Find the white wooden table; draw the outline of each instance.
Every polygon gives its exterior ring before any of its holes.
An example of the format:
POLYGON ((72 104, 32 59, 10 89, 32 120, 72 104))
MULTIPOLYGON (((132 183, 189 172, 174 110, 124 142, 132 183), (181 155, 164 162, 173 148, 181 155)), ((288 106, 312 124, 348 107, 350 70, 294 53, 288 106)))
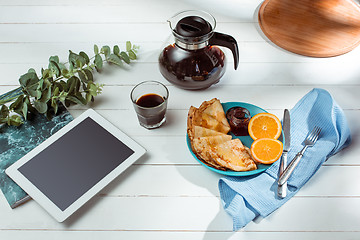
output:
MULTIPOLYGON (((4 197, 0 193, 0 240, 25 239, 37 240, 44 239, 64 240, 95 239, 288 239, 360 239, 360 100, 360 47, 340 57, 319 59, 300 56, 284 51, 267 41, 259 30, 256 12, 262 0, 151 0, 75 0, 0 0, 0 90, 1 94, 18 86, 18 78, 30 68, 40 70, 42 66, 47 66, 48 56, 57 55, 65 62, 69 50, 92 52, 93 44, 125 46, 125 41, 129 40, 141 47, 138 61, 125 69, 107 65, 102 74, 96 74, 96 81, 105 84, 103 92, 91 107, 146 148, 148 153, 63 224, 58 223, 35 202, 31 201, 13 210, 8 205, 4 197), (187 111, 191 105, 198 106, 202 101, 217 97, 223 102, 232 101, 249 102, 262 107, 282 118, 283 108, 292 108, 299 99, 314 87, 320 87, 329 91, 344 110, 352 132, 353 142, 351 146, 328 160, 313 178, 286 204, 266 218, 249 224, 238 232, 232 232, 232 219, 224 210, 221 204, 217 184, 221 176, 202 167, 189 153, 185 140, 187 111), (173 40, 166 20, 179 11, 187 9, 201 9, 211 12, 218 21, 217 31, 233 35, 238 42, 240 51, 240 64, 237 71, 233 70, 231 62, 220 83, 204 91, 185 91, 171 85, 159 73, 157 59, 161 49, 173 40), (161 128, 149 131, 139 126, 129 96, 131 88, 143 80, 158 80, 168 85, 170 96, 166 124, 161 128)), ((82 113, 87 107, 72 107, 70 111, 75 117, 82 113)), ((229 63, 232 57, 229 51, 225 50, 229 63)))

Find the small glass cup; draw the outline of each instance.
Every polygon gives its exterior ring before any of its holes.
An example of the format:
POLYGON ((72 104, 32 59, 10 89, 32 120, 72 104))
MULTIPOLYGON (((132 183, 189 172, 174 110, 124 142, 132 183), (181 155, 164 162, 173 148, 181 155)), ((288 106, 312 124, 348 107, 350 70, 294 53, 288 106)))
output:
POLYGON ((155 81, 145 81, 138 84, 133 88, 131 92, 130 97, 133 103, 140 125, 148 129, 152 129, 160 127, 166 120, 166 115, 167 104, 169 92, 165 85, 159 82, 155 81))

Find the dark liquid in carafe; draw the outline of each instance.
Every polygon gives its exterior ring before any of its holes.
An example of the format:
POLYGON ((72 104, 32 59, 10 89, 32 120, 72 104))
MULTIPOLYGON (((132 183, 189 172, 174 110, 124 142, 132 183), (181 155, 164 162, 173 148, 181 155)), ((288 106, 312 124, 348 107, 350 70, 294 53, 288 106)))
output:
POLYGON ((151 107, 155 107, 159 105, 164 102, 164 99, 160 96, 156 94, 148 94, 141 96, 136 102, 136 104, 142 107, 151 108, 151 107))
POLYGON ((171 44, 165 48, 160 55, 159 62, 160 71, 165 78, 170 82, 182 88, 192 90, 208 88, 213 84, 218 82, 225 72, 225 55, 218 47, 212 46, 207 46, 201 49, 195 50, 186 50, 179 47, 175 44, 171 44))

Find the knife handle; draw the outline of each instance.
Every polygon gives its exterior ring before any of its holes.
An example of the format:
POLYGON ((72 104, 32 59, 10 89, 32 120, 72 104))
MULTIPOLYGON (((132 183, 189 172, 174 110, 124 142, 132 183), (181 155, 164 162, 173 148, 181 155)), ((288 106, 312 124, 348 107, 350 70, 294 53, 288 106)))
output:
POLYGON ((300 161, 302 157, 305 150, 306 150, 307 146, 305 145, 303 149, 299 152, 297 154, 294 158, 289 164, 284 171, 282 175, 281 174, 278 180, 278 185, 283 185, 288 179, 291 175, 294 170, 300 161))
MULTIPOLYGON (((281 176, 283 173, 286 167, 287 163, 287 152, 283 152, 280 164, 279 172, 279 176, 281 176)), ((281 185, 278 185, 278 188, 277 193, 280 198, 285 198, 287 194, 287 182, 285 182, 281 185)))

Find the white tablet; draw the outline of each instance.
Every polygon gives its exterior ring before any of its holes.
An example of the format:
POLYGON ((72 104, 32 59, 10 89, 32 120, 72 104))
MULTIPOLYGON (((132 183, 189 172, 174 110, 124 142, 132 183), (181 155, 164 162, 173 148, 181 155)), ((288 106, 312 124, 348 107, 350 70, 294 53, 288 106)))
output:
POLYGON ((85 112, 53 135, 31 151, 8 168, 6 172, 9 176, 58 221, 62 222, 78 209, 132 164, 147 151, 142 147, 113 125, 94 111, 90 109, 85 112))

